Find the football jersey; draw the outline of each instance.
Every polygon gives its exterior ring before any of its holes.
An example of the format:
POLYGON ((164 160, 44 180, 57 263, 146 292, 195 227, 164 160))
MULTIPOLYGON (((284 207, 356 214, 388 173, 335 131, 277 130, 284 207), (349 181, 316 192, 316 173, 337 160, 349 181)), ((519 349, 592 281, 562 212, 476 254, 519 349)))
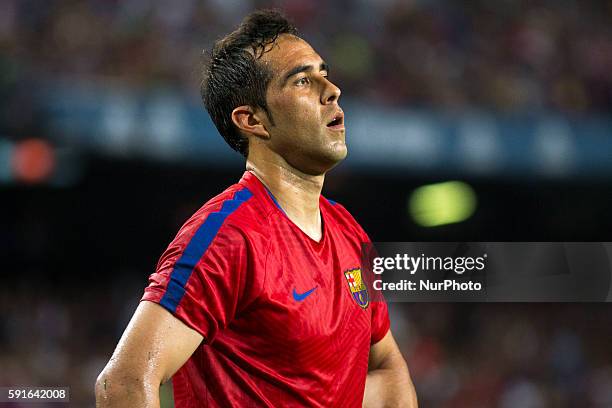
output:
POLYGON ((321 196, 322 238, 317 242, 308 236, 287 217, 272 195, 255 175, 247 171, 239 182, 205 204, 182 227, 160 259, 142 299, 158 303, 179 319, 202 335, 204 340, 184 365, 173 376, 175 407, 289 407, 298 406, 327 407, 362 407, 370 346, 383 338, 389 329, 387 306, 383 301, 371 301, 360 271, 361 245, 370 239, 344 207, 321 196))

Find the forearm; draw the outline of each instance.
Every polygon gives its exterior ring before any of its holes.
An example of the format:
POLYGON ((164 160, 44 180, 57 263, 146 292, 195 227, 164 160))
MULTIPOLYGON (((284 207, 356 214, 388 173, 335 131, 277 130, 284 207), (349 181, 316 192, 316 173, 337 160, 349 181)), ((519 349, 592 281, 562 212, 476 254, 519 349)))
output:
POLYGON ((418 407, 416 393, 408 372, 407 367, 403 367, 387 368, 381 368, 370 371, 367 375, 366 382, 363 405, 366 408, 389 407, 414 408, 418 407))
POLYGON ((121 407, 156 408, 160 408, 159 393, 159 384, 152 384, 136 378, 119 378, 102 373, 96 383, 96 408, 117 408, 121 407))

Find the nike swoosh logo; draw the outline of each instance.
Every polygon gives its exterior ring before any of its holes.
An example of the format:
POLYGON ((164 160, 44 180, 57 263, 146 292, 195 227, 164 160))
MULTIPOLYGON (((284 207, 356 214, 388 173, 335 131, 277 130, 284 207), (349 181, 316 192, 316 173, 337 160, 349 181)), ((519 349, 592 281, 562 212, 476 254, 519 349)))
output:
POLYGON ((296 291, 294 287, 293 292, 293 297, 295 301, 302 301, 310 295, 316 288, 317 290, 317 286, 316 286, 311 289, 301 294, 296 291))

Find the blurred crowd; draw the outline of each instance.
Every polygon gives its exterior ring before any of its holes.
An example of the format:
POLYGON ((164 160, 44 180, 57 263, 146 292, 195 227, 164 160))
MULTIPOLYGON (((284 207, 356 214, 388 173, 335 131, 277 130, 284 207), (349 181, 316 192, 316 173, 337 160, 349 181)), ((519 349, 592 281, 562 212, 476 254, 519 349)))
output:
POLYGON ((512 407, 531 408, 612 407, 612 356, 609 345, 612 329, 608 323, 611 308, 609 304, 493 304, 396 304, 390 307, 396 337, 409 364, 422 407, 463 408, 512 407))
MULTIPOLYGON (((255 7, 279 7, 286 13, 331 66, 331 76, 348 97, 385 105, 459 112, 476 108, 505 113, 560 111, 565 114, 608 113, 612 111, 612 1, 542 0, 527 1, 353 0, 325 1, 199 0, 1 0, 0 17, 0 125, 19 115, 32 126, 45 126, 26 114, 39 85, 46 82, 85 83, 96 81, 110 87, 144 89, 173 87, 197 98, 201 53, 255 7)), ((159 249, 187 213, 176 220, 161 210, 183 201, 174 187, 169 194, 159 189, 161 174, 121 167, 114 179, 107 175, 116 162, 97 172, 100 181, 84 183, 84 190, 104 192, 85 201, 81 191, 67 198, 79 203, 81 212, 59 200, 59 193, 15 199, 0 230, 0 245, 8 254, 2 266, 13 274, 0 287, 0 385, 70 385, 72 406, 93 406, 93 382, 112 352, 139 299, 159 249), (124 253, 133 240, 125 231, 137 231, 150 241, 140 253, 124 253), (139 180, 120 190, 111 190, 128 172, 139 180), (117 268, 128 256, 146 263, 146 267, 117 268), (53 199, 68 213, 52 218, 53 199), (27 245, 16 240, 10 224, 27 238, 27 245), (112 283, 102 281, 110 266, 114 275, 112 283), (136 190, 142 200, 124 199, 136 190), (52 219, 46 235, 39 226, 52 219), (139 190, 145 179, 152 184, 139 190)), ((391 304, 393 331, 410 365, 422 407, 475 408, 612 407, 611 305, 601 304, 391 304)), ((605 220, 593 221, 594 205, 605 207, 606 198, 594 198, 581 190, 550 190, 545 195, 565 198, 539 205, 519 219, 516 209, 500 210, 516 200, 516 190, 501 186, 492 200, 494 221, 470 226, 478 238, 523 237, 538 232, 543 240, 557 240, 560 236, 592 240, 598 225, 597 238, 607 234, 605 220), (580 198, 580 207, 569 196, 580 198)), ((344 183, 356 192, 352 204, 382 240, 402 236, 436 239, 452 236, 445 230, 435 232, 407 230, 407 223, 390 230, 406 213, 397 196, 382 195, 385 205, 398 205, 397 212, 374 211, 350 181, 344 183)), ((198 185, 198 200, 212 196, 205 176, 174 177, 184 191, 193 192, 198 185)), ((164 175, 171 171, 156 165, 164 175)))
MULTIPOLYGON (((548 408, 600 408, 612 406, 612 357, 609 340, 612 336, 612 328, 609 324, 610 304, 408 304, 394 303, 389 306, 395 336, 409 364, 421 407, 450 408, 548 408)), ((145 280, 121 279, 109 290, 94 288, 83 289, 76 297, 64 296, 56 291, 42 290, 33 298, 31 287, 23 292, 1 293, 0 326, 0 384, 4 386, 17 385, 69 386, 71 390, 71 406, 93 406, 93 385, 98 374, 106 363, 141 295, 145 280)))
POLYGON ((32 0, 5 0, 0 3, 0 78, 4 85, 20 81, 65 79, 90 81, 95 78, 118 86, 172 86, 196 94, 201 53, 253 8, 279 7, 294 21, 301 33, 331 64, 333 78, 351 98, 363 98, 377 103, 454 111, 476 108, 512 113, 553 110, 565 113, 602 112, 612 109, 612 1, 545 0, 529 1, 356 0, 325 1, 319 0, 282 1, 242 0, 60 0, 43 2, 32 0))

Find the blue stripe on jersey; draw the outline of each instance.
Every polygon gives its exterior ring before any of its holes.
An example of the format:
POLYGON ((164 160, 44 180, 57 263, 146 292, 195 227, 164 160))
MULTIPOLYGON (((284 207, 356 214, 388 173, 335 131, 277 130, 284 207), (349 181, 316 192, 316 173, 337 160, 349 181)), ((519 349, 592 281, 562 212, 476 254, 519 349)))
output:
POLYGON ((268 194, 274 203, 277 207, 278 208, 286 215, 285 211, 282 208, 278 203, 274 196, 273 195, 268 189, 268 188, 264 186, 265 187, 268 194))
POLYGON ((332 206, 337 204, 338 203, 332 200, 328 199, 327 200, 332 206))
POLYGON ((209 214, 205 221, 198 229, 186 247, 181 256, 176 262, 170 276, 169 282, 165 293, 159 304, 174 313, 177 307, 185 293, 185 286, 196 265, 205 253, 226 219, 230 215, 236 210, 253 195, 248 189, 245 188, 235 193, 233 199, 224 201, 220 210, 209 214))

